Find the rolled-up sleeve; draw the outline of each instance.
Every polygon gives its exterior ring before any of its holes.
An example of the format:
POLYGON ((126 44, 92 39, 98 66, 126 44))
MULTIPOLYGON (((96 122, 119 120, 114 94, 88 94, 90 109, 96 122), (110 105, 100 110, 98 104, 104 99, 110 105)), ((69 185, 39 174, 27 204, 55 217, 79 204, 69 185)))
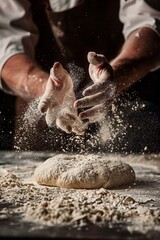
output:
POLYGON ((123 30, 123 32, 125 39, 134 31, 142 27, 148 27, 152 29, 160 36, 160 2, 156 0, 121 0, 120 5, 120 11, 119 16, 121 21, 124 25, 123 30))
MULTIPOLYGON (((0 73, 6 61, 12 56, 19 53, 24 53, 31 57, 32 58, 34 58, 34 49, 38 39, 38 32, 37 28, 33 22, 32 19, 31 9, 30 2, 27 0, 0 0, 0 73)), ((2 86, 2 82, 0 80, 0 88, 4 88, 2 86)))

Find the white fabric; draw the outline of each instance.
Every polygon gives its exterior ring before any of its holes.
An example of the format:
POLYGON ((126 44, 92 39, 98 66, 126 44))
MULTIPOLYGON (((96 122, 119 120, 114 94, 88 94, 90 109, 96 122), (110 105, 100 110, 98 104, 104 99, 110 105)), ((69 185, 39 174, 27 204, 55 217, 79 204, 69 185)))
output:
MULTIPOLYGON (((28 55, 33 58, 34 56, 34 48, 36 44, 38 38, 38 34, 37 29, 35 25, 32 20, 32 17, 30 9, 30 2, 27 0, 0 0, 0 74, 3 67, 3 66, 8 59, 12 56, 19 53, 24 53, 24 52, 28 55)), ((0 80, 0 88, 2 88, 2 83, 0 80)))
POLYGON ((160 11, 157 10, 157 11, 149 6, 144 0, 121 0, 119 17, 120 17, 121 22, 124 24, 123 31, 124 37, 127 38, 130 34, 132 32, 141 27, 148 27, 152 29, 157 32, 157 33, 160 37, 160 11))
POLYGON ((84 2, 84 0, 49 0, 51 9, 55 12, 61 12, 67 10, 68 10, 75 7, 84 2))

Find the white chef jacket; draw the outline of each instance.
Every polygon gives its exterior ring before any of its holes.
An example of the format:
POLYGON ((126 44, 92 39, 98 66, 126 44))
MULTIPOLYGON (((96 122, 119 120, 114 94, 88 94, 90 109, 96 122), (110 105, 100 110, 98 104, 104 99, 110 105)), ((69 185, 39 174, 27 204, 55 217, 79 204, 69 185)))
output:
MULTIPOLYGON (((26 0, 0 0, 0 72, 4 65, 7 60, 12 56, 18 53, 25 53, 34 59, 34 49, 36 44, 38 40, 38 30, 32 19, 30 8, 30 1, 26 0)), ((160 36, 160 5, 159 0, 120 0, 119 18, 123 25, 123 33, 125 38, 127 38, 131 32, 141 27, 148 27, 152 29, 160 36)), ((80 4, 86 0, 49 0, 50 6, 53 12, 62 12, 75 7, 80 4)), ((0 82, 0 88, 3 88, 1 80, 0 82)))

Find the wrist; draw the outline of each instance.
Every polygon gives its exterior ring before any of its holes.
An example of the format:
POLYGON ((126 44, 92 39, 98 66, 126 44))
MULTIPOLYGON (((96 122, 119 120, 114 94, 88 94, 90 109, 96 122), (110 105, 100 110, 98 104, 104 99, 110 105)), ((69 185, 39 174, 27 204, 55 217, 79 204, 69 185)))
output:
POLYGON ((117 95, 119 94, 128 88, 137 81, 138 78, 139 80, 139 76, 138 76, 136 67, 134 61, 132 62, 131 60, 127 59, 118 59, 114 61, 111 64, 112 67, 114 72, 114 77, 113 81, 116 87, 115 88, 115 95, 117 95))

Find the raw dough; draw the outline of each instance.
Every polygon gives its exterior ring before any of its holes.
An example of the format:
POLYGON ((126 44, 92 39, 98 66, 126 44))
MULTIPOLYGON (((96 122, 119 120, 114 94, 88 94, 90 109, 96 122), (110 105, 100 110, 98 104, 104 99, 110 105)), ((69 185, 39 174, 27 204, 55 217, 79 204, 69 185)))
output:
POLYGON ((109 160, 108 157, 97 155, 81 155, 79 154, 75 155, 59 154, 48 159, 35 169, 34 178, 37 183, 42 185, 55 186, 62 188, 89 189, 94 189, 103 187, 104 188, 114 188, 123 185, 131 183, 135 180, 135 173, 131 166, 121 161, 117 160, 109 160))

